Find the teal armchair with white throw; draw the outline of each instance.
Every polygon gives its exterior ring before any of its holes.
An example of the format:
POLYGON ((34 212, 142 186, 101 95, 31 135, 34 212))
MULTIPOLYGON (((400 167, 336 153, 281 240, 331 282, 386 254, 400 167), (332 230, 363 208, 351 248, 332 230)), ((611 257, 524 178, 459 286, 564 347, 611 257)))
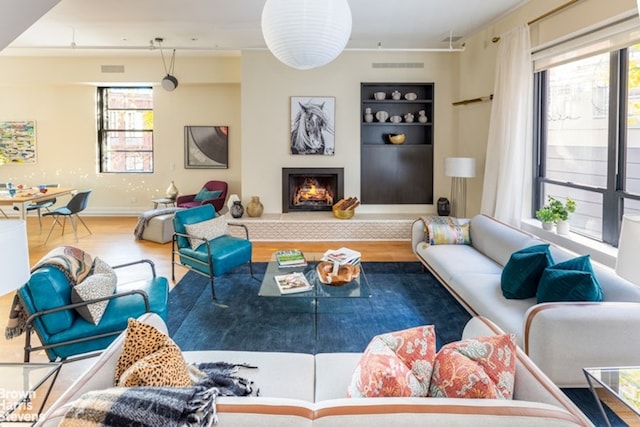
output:
POLYGON ((242 224, 227 223, 227 216, 218 216, 213 206, 209 204, 176 212, 174 219, 174 233, 172 245, 172 279, 175 283, 175 265, 181 265, 198 274, 209 277, 212 295, 212 299, 216 300, 214 285, 214 277, 219 277, 244 264, 249 263, 250 271, 253 278, 252 259, 252 247, 247 227, 242 224), (228 226, 243 227, 245 238, 232 236, 228 232, 228 226))
POLYGON ((169 287, 167 279, 156 275, 155 266, 151 260, 139 260, 111 267, 98 257, 94 258, 78 248, 63 246, 51 251, 33 267, 29 281, 18 290, 15 325, 12 336, 25 335, 24 360, 28 362, 33 351, 44 350, 51 361, 76 359, 104 349, 126 328, 129 317, 135 318, 151 311, 166 320, 169 287), (117 272, 128 266, 130 280, 120 280, 117 272), (41 344, 31 342, 31 332, 36 332, 41 344))

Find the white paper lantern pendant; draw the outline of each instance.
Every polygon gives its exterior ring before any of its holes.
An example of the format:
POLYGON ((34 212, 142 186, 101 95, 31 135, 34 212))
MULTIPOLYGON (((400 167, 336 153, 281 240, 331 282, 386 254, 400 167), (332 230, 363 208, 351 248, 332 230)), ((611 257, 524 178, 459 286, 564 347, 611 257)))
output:
POLYGON ((352 21, 351 10, 346 0, 267 0, 262 13, 262 28, 263 36, 268 48, 278 60, 291 67, 301 70, 316 68, 327 64, 334 60, 344 49, 351 35, 352 21))

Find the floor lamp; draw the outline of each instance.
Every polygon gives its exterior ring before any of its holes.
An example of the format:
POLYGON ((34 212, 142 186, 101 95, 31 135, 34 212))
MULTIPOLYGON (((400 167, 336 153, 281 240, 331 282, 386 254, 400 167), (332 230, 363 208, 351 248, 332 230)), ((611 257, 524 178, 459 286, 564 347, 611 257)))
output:
POLYGON ((4 295, 19 288, 29 280, 30 276, 30 267, 26 228, 26 222, 22 220, 1 220, 0 225, 0 271, 2 271, 2 276, 0 279, 0 295, 4 295))
POLYGON ((455 217, 466 217, 466 179, 475 177, 476 173, 476 162, 474 158, 464 157, 450 157, 445 159, 445 176, 452 177, 451 188, 451 215, 455 217))
POLYGON ((638 255, 640 252, 640 215, 623 215, 618 247, 618 252, 615 269, 616 273, 623 278, 637 285, 640 285, 640 264, 638 261, 638 255))

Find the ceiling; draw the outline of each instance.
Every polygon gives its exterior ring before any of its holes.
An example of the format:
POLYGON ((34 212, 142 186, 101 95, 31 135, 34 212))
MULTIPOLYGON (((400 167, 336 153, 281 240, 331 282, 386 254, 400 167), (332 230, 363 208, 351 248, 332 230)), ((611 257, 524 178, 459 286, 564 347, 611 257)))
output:
MULTIPOLYGON (((216 51, 221 53, 236 52, 245 49, 266 49, 261 30, 261 13, 265 0, 62 0, 13 41, 2 53, 19 55, 68 54, 72 51, 107 54, 132 52, 138 55, 145 51, 152 51, 151 45, 159 46, 154 40, 162 37, 161 47, 196 53, 216 51)), ((370 0, 349 0, 353 18, 352 35, 346 49, 446 49, 450 47, 449 37, 453 36, 452 47, 458 47, 468 37, 529 0, 370 0)))

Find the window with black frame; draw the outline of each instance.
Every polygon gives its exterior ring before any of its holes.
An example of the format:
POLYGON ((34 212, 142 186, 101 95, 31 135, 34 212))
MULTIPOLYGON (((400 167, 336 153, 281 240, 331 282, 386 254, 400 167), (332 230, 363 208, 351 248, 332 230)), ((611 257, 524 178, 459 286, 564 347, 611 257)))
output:
POLYGON ((100 172, 105 173, 153 173, 153 127, 154 123, 153 102, 153 89, 149 87, 98 87, 98 136, 100 172))
POLYGON ((570 215, 571 231, 607 243, 617 246, 620 222, 623 213, 640 213, 640 43, 608 51, 594 50, 593 54, 584 54, 584 49, 565 53, 563 60, 537 70, 535 74, 535 112, 534 121, 535 149, 533 214, 548 201, 549 196, 564 201, 569 197, 576 202, 576 211, 570 215))

